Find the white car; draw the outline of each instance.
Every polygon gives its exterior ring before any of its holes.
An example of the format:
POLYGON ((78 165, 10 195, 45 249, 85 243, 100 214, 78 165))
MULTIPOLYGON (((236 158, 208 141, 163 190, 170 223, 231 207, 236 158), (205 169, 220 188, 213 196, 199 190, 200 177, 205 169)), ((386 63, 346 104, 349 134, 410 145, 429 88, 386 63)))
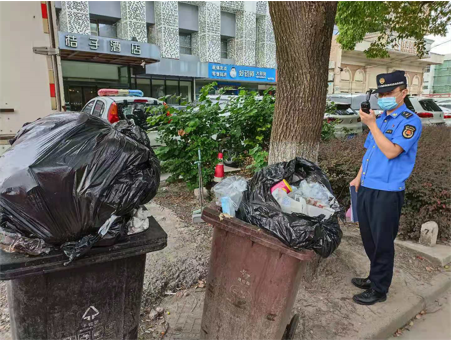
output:
POLYGON ((445 121, 446 126, 451 126, 451 103, 449 109, 448 107, 439 105, 440 108, 442 109, 445 121))
POLYGON ((444 113, 432 98, 425 98, 408 96, 405 98, 405 102, 408 109, 416 113, 421 119, 423 125, 444 125, 445 123, 444 113))
POLYGON ((335 122, 335 136, 339 138, 347 137, 351 137, 362 133, 363 129, 359 113, 352 109, 350 103, 340 103, 334 102, 334 106, 335 108, 333 112, 326 112, 323 119, 329 123, 335 122))
MULTIPOLYGON (((162 105, 166 105, 165 103, 154 98, 148 97, 143 97, 143 93, 139 90, 107 89, 102 89, 97 92, 99 96, 92 99, 84 106, 81 112, 93 115, 101 118, 112 124, 122 119, 133 119, 135 124, 145 129, 148 127, 146 120, 147 118, 146 111, 149 107, 162 105)), ((155 130, 148 133, 149 138, 152 146, 156 146, 160 143, 157 142, 158 132, 155 130)))

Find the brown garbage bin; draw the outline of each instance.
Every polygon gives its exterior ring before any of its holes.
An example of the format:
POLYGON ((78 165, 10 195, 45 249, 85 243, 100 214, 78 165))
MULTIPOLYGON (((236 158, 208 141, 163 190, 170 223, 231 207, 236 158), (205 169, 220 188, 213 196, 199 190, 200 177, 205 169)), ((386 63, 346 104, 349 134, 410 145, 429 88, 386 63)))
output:
MULTIPOLYGON (((313 258, 313 251, 296 252, 287 247, 280 241, 263 230, 235 218, 225 218, 220 211, 213 208, 204 208, 202 219, 214 227, 211 255, 201 327, 201 339, 230 340, 251 340, 274 339, 281 340, 290 322, 291 312, 307 262, 313 258)), ((294 329, 288 329, 288 333, 293 334, 294 329)))

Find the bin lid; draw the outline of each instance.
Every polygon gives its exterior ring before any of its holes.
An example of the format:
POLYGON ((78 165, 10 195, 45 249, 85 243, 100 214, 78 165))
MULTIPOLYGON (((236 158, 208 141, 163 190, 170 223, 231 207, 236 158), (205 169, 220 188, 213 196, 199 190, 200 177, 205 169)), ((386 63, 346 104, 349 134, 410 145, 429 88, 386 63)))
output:
POLYGON ((167 243, 167 235, 158 223, 153 217, 149 217, 149 228, 144 232, 128 236, 125 240, 108 247, 96 247, 91 249, 88 254, 83 257, 72 262, 66 266, 64 265, 68 260, 65 254, 60 250, 54 251, 47 255, 29 256, 25 254, 15 253, 10 253, 0 250, 0 280, 6 280, 17 279, 22 277, 81 267, 93 264, 112 261, 119 259, 138 255, 160 250, 166 247, 167 243))
POLYGON ((302 261, 308 261, 312 259, 315 253, 311 250, 296 251, 288 247, 282 242, 262 229, 238 219, 239 218, 226 218, 218 209, 206 207, 203 211, 202 219, 206 222, 214 226, 225 230, 249 239, 254 242, 282 253, 302 261))

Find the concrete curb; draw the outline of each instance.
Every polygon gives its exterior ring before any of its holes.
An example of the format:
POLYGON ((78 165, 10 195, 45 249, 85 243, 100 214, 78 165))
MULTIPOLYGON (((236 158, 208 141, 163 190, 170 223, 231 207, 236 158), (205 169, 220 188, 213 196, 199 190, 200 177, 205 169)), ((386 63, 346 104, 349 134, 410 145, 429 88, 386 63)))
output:
POLYGON ((417 299, 407 306, 389 321, 380 323, 378 329, 377 328, 363 338, 367 339, 388 339, 400 328, 407 324, 412 318, 427 307, 427 305, 433 302, 448 289, 451 288, 451 273, 440 273, 434 279, 433 277, 431 284, 433 286, 428 289, 422 294, 418 294, 419 299, 417 299))

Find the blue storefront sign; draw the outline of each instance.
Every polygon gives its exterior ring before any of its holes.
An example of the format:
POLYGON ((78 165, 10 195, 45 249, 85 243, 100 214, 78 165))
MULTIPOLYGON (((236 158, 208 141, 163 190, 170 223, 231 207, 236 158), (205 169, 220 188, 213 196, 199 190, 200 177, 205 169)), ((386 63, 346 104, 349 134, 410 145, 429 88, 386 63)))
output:
POLYGON ((232 65, 228 64, 223 64, 209 63, 208 68, 208 77, 211 79, 223 80, 256 82, 265 83, 276 83, 276 69, 268 68, 261 68, 249 66, 232 65))

